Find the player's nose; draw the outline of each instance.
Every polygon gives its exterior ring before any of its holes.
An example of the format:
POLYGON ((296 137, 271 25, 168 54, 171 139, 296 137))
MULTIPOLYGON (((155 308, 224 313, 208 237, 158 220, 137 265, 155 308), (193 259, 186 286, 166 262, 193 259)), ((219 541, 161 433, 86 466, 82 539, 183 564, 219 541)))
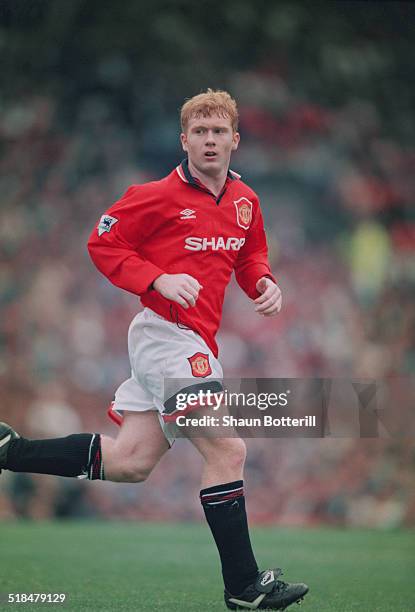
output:
POLYGON ((215 134, 213 130, 209 130, 207 133, 206 145, 207 144, 215 144, 216 142, 215 134))

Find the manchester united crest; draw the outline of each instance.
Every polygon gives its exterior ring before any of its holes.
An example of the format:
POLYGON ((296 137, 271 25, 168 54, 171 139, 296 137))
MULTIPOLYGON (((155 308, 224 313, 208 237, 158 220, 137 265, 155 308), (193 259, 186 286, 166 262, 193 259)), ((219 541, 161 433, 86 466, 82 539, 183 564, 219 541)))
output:
POLYGON ((191 368, 193 376, 198 377, 206 377, 212 373, 211 367, 209 361, 209 355, 199 352, 197 352, 192 356, 188 358, 191 368))
POLYGON ((236 212, 237 220, 238 225, 244 229, 249 229, 252 219, 252 209, 253 205, 246 197, 242 197, 234 202, 236 208, 236 212))

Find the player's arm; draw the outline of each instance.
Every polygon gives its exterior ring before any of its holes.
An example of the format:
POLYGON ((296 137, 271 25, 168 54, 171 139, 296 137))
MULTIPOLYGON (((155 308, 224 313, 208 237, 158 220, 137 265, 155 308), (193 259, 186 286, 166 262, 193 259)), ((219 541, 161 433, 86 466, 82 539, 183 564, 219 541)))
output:
POLYGON ((268 251, 262 215, 260 207, 258 205, 250 227, 247 232, 246 241, 239 254, 235 264, 235 274, 237 282, 244 291, 256 304, 255 311, 266 316, 271 316, 278 313, 281 309, 282 299, 281 291, 277 284, 275 279, 271 272, 268 260, 268 251))
POLYGON ((154 263, 140 254, 140 245, 157 234, 158 224, 161 218, 161 214, 154 214, 156 196, 145 186, 131 186, 120 200, 108 209, 91 233, 88 243, 88 250, 95 265, 113 284, 134 294, 141 295, 152 289, 156 290, 165 298, 178 303, 186 308, 195 304, 201 287, 196 279, 186 274, 168 274, 154 263))
POLYGON ((115 285, 137 295, 141 295, 147 291, 155 279, 165 272, 150 261, 140 255, 140 243, 150 235, 153 229, 147 209, 146 202, 148 195, 138 186, 131 186, 119 201, 113 204, 101 218, 93 230, 88 241, 88 249, 92 260, 98 269, 115 285))

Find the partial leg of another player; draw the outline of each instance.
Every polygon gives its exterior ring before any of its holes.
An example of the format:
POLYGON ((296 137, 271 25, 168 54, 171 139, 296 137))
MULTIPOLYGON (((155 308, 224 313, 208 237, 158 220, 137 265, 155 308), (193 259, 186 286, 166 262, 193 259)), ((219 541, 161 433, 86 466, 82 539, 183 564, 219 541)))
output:
POLYGON ((204 466, 200 496, 205 515, 218 549, 221 561, 225 590, 225 603, 229 609, 247 608, 251 609, 264 608, 281 610, 293 603, 300 601, 308 591, 308 586, 302 583, 292 584, 278 579, 282 572, 279 568, 259 572, 250 540, 245 503, 243 473, 246 451, 245 442, 239 438, 221 438, 217 437, 195 438, 191 437, 191 441, 204 458, 204 466))

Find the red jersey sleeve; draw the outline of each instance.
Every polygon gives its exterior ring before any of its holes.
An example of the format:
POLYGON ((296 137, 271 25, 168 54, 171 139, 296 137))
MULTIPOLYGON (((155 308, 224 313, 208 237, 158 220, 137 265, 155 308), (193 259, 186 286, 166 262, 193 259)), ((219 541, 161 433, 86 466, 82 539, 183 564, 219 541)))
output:
POLYGON ((100 221, 91 233, 88 243, 88 249, 93 262, 96 266, 113 284, 134 294, 140 295, 148 291, 153 281, 165 271, 140 255, 140 244, 151 235, 157 215, 151 214, 151 209, 157 196, 148 190, 148 185, 144 186, 130 186, 125 194, 102 215, 100 221))
POLYGON ((268 251, 261 210, 258 204, 254 218, 246 235, 246 241, 240 251, 235 264, 235 274, 237 282, 243 290, 250 298, 255 299, 261 295, 256 288, 256 283, 261 277, 266 276, 270 278, 276 283, 274 276, 272 275, 268 261, 268 251))

